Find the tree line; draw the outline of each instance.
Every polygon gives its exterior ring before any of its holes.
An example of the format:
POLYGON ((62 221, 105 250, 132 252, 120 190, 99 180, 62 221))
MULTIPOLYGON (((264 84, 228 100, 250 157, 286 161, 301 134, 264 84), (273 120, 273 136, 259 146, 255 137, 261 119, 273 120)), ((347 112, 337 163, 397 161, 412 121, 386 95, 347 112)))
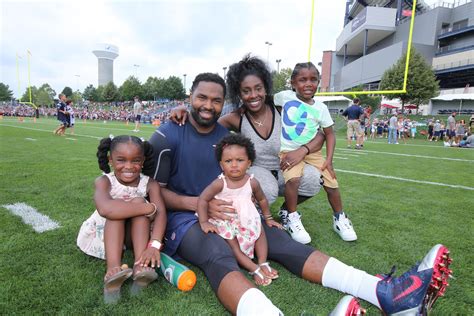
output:
MULTIPOLYGON (((98 102, 131 101, 134 96, 138 96, 143 100, 172 99, 184 99, 186 95, 181 79, 175 76, 171 76, 167 79, 150 76, 143 85, 135 76, 129 76, 118 89, 112 82, 97 88, 92 85, 87 86, 83 92, 77 91, 73 92, 70 87, 65 87, 62 92, 76 104, 83 100, 98 102)), ((399 98, 403 105, 410 103, 417 105, 428 103, 430 99, 436 96, 439 91, 439 84, 432 68, 421 54, 417 52, 412 47, 410 60, 406 93, 390 94, 385 95, 388 99, 399 98)), ((406 59, 406 53, 390 68, 385 71, 381 79, 379 87, 382 90, 402 90, 406 59)), ((52 105, 57 93, 46 83, 38 88, 31 86, 32 102, 37 105, 52 105)), ((273 72, 273 92, 291 89, 290 79, 292 68, 284 68, 279 72, 273 72)), ((374 110, 380 105, 381 97, 360 95, 362 104, 370 106, 374 110)), ((12 99, 12 92, 7 85, 0 83, 0 101, 8 101, 12 99)), ((22 97, 21 101, 29 101, 29 92, 28 87, 22 97)), ((363 85, 352 89, 354 96, 359 91, 363 90, 363 85)))

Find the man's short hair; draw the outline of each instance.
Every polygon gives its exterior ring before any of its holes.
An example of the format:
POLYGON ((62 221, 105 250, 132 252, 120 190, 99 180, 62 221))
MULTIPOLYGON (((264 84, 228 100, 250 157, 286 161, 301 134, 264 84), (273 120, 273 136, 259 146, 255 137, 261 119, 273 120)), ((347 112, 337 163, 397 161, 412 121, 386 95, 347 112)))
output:
POLYGON ((192 84, 191 90, 191 94, 193 92, 201 81, 206 82, 213 82, 218 84, 222 86, 224 94, 224 98, 226 94, 226 85, 224 79, 217 74, 213 73, 201 73, 196 76, 192 84))
POLYGON ((359 104, 360 103, 360 99, 356 97, 356 98, 353 99, 353 103, 355 104, 359 104))

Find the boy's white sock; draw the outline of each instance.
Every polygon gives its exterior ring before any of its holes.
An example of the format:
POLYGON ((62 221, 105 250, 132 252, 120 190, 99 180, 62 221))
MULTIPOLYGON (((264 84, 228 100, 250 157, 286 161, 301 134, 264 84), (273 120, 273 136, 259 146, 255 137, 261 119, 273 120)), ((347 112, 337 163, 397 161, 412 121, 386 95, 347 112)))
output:
POLYGON ((370 275, 363 271, 359 270, 347 265, 336 259, 331 257, 328 261, 324 269, 322 277, 322 285, 360 298, 365 300, 380 308, 379 302, 376 295, 376 287, 380 279, 374 276, 370 275))
POLYGON ((236 315, 239 316, 245 316, 249 315, 254 316, 273 316, 284 315, 265 295, 265 294, 256 288, 249 289, 243 294, 238 303, 236 315))

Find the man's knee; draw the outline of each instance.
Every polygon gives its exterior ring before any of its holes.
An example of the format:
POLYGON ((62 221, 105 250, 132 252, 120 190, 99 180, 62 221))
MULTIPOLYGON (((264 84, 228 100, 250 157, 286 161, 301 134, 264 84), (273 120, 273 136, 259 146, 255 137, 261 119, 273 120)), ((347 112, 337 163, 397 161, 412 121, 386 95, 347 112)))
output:
POLYGON ((227 244, 221 245, 214 244, 204 248, 203 252, 207 254, 207 262, 209 266, 216 265, 221 266, 223 261, 224 262, 225 262, 229 260, 234 261, 235 259, 234 255, 231 249, 227 244))

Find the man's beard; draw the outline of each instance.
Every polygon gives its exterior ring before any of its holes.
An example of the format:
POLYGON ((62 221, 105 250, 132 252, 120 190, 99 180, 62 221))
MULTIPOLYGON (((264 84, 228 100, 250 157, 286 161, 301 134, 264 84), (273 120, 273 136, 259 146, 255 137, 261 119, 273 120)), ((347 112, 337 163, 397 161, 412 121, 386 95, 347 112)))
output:
POLYGON ((191 110, 191 114, 193 118, 198 124, 199 125, 203 127, 210 127, 214 125, 217 121, 219 117, 219 115, 214 111, 212 111, 213 115, 214 116, 210 119, 203 119, 199 114, 199 110, 192 108, 191 110))

